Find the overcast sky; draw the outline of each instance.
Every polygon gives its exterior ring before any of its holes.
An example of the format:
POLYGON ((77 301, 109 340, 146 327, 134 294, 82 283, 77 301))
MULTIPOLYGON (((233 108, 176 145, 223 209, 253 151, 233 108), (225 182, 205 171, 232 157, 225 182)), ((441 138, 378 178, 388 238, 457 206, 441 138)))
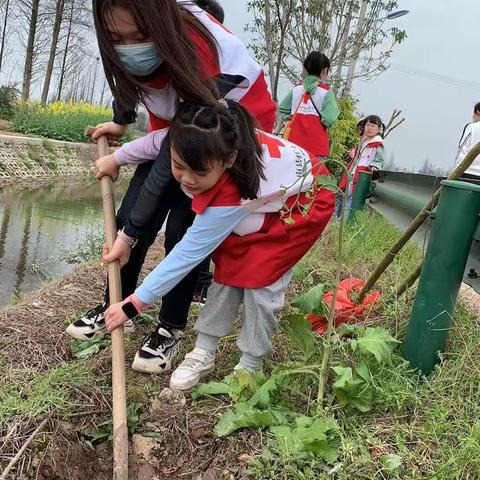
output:
MULTIPOLYGON (((391 68, 372 83, 356 81, 353 94, 359 99, 358 109, 365 114, 378 114, 386 122, 395 108, 401 110, 407 121, 387 138, 387 151, 394 154, 396 164, 400 169, 417 170, 427 157, 435 164, 446 169, 452 166, 458 140, 465 123, 470 122, 474 104, 480 101, 480 64, 478 50, 480 43, 480 0, 399 0, 399 8, 411 10, 408 16, 392 21, 391 25, 407 30, 408 39, 393 52, 391 68)), ((248 44, 248 35, 242 31, 250 17, 246 10, 246 0, 220 0, 226 11, 226 24, 248 44)))
MULTIPOLYGON (((480 43, 480 0, 399 0, 399 9, 410 9, 409 15, 390 21, 390 25, 406 30, 408 37, 405 42, 395 48, 391 61, 391 67, 377 79, 370 83, 355 80, 353 94, 358 100, 358 109, 361 114, 377 114, 386 122, 394 109, 400 109, 407 120, 387 138, 387 157, 393 154, 398 170, 418 171, 428 156, 431 163, 445 169, 452 168, 459 138, 465 124, 470 121, 474 104, 480 101, 480 65, 478 50, 480 43)), ((251 19, 246 6, 248 0, 219 0, 226 12, 226 25, 248 45, 250 38, 243 28, 251 19)), ((15 61, 24 53, 23 47, 16 42, 12 57, 14 63, 11 72, 3 75, 2 81, 18 80, 21 85, 21 70, 15 61)), ((41 81, 32 86, 32 92, 36 97, 40 95, 41 81)), ((280 93, 284 95, 289 83, 282 80, 280 93)))

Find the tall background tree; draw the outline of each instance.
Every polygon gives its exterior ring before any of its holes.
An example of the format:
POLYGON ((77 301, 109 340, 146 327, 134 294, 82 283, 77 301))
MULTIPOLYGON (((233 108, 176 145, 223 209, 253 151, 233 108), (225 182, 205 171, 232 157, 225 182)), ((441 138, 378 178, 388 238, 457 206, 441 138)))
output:
MULTIPOLYGON (((38 39, 37 35, 39 18, 40 0, 22 1, 19 4, 21 16, 26 20, 25 25, 27 26, 26 30, 27 34, 25 59, 23 72, 22 95, 22 100, 27 100, 30 95, 30 90, 33 74, 34 76, 34 68, 36 48, 38 44, 38 39)), ((24 40, 22 36, 22 44, 24 40)))
POLYGON ((44 104, 53 100, 72 100, 106 104, 111 103, 111 95, 100 64, 93 27, 91 7, 91 0, 0 0, 0 84, 17 85, 23 100, 38 99, 44 104))
POLYGON ((254 35, 250 47, 261 63, 267 65, 273 94, 277 97, 280 79, 285 78, 291 82, 297 81, 301 74, 301 64, 306 55, 313 50, 320 50, 330 57, 336 89, 346 95, 350 94, 354 78, 371 79, 383 72, 388 66, 388 60, 395 45, 403 41, 407 35, 404 31, 388 25, 387 15, 398 7, 397 0, 250 0, 247 5, 253 16, 253 22, 246 28, 254 35))
POLYGON ((58 41, 64 16, 65 0, 56 0, 54 18, 52 28, 52 37, 44 82, 41 96, 41 100, 44 105, 47 102, 54 65, 57 54, 58 41))
POLYGON ((103 75, 100 71, 98 76, 93 74, 97 67, 98 53, 92 47, 96 42, 92 28, 91 2, 87 0, 66 0, 65 11, 65 20, 62 25, 62 34, 59 44, 58 52, 59 56, 55 97, 57 100, 68 99, 89 101, 91 91, 95 89, 95 84, 99 79, 103 80, 103 75))
POLYGON ((3 17, 1 26, 2 25, 0 45, 0 72, 1 74, 4 57, 6 53, 5 47, 6 43, 6 33, 7 35, 8 22, 10 11, 11 0, 6 0, 0 4, 2 8, 3 17))

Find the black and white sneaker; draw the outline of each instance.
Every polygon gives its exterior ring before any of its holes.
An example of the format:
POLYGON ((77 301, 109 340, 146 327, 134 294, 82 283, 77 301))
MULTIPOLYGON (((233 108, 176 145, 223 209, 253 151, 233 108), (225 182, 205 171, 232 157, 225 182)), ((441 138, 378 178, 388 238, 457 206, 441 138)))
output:
MULTIPOLYGON (((86 341, 109 334, 106 328, 104 313, 109 306, 105 304, 101 304, 90 310, 81 318, 68 326, 66 332, 69 336, 77 340, 86 341)), ((124 331, 126 334, 130 334, 134 332, 134 326, 132 320, 127 320, 124 325, 124 331)))
POLYGON ((145 337, 141 347, 136 354, 132 365, 132 369, 139 372, 157 374, 172 370, 172 361, 179 355, 181 331, 167 327, 161 324, 159 324, 156 330, 145 337))

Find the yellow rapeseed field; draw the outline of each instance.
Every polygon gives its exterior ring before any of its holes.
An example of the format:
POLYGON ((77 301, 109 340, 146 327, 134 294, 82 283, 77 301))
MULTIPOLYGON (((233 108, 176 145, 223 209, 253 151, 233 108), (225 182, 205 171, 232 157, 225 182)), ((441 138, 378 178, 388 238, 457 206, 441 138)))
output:
POLYGON ((106 122, 111 121, 113 114, 112 109, 104 106, 94 105, 84 102, 62 101, 52 102, 46 105, 33 101, 20 101, 15 106, 15 113, 12 119, 12 130, 26 134, 31 134, 54 139, 79 142, 85 141, 84 132, 85 127, 89 125, 95 125, 106 122))
POLYGON ((111 108, 99 105, 93 105, 83 101, 78 102, 68 101, 56 101, 43 106, 40 102, 30 101, 19 101, 16 105, 20 108, 24 108, 29 109, 41 114, 52 115, 86 114, 93 115, 104 115, 111 116, 112 112, 111 108))

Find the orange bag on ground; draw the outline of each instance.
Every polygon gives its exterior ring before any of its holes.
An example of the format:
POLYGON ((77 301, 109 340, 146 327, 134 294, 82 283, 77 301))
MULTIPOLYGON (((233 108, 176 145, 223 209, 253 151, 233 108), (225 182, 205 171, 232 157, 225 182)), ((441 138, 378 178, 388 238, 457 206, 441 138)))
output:
MULTIPOLYGON (((352 302, 351 297, 353 293, 358 292, 364 287, 366 281, 359 279, 344 279, 339 285, 335 309, 334 325, 337 327, 342 324, 351 323, 356 323, 364 320, 369 311, 374 305, 378 303, 380 297, 380 293, 377 289, 365 297, 362 303, 358 305, 352 302)), ((325 317, 312 314, 308 314, 307 318, 312 324, 313 330, 321 334, 327 332, 328 323, 325 317)), ((323 297, 324 302, 330 307, 332 303, 333 291, 329 291, 323 297)))

